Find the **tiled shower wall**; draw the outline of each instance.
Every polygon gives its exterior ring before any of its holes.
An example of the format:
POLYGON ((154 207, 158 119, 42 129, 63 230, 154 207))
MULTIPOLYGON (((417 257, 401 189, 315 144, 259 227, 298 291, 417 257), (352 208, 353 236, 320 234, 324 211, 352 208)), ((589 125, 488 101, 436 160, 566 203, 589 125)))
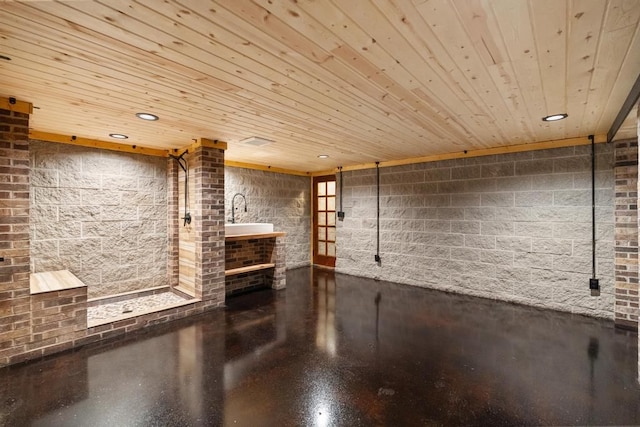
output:
POLYGON ((30 141, 31 180, 30 221, 32 272, 68 269, 87 285, 89 298, 167 284, 167 167, 165 158, 118 152, 48 142, 30 141))
POLYGON ((591 272, 591 181, 590 146, 573 147, 381 168, 380 266, 373 260, 376 249, 376 170, 372 169, 344 172, 344 221, 338 221, 338 253, 336 270, 343 273, 492 298, 614 319, 614 191, 613 148, 611 144, 598 144, 596 181, 597 271, 602 290, 600 296, 591 296, 588 285, 591 272))
POLYGON ((228 223, 231 217, 232 196, 237 193, 242 193, 246 198, 248 212, 244 213, 244 203, 240 197, 236 197, 236 222, 262 222, 273 223, 275 231, 286 231, 286 268, 293 268, 309 265, 310 239, 310 177, 298 176, 226 166, 225 171, 225 217, 228 223))

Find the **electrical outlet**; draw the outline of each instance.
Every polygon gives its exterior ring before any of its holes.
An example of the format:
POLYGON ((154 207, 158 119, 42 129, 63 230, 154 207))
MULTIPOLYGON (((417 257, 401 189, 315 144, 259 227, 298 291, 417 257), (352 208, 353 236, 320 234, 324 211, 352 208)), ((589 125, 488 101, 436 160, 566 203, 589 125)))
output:
POLYGON ((343 219, 344 221, 345 216, 345 212, 341 211, 338 211, 337 214, 338 219, 342 221, 343 219))
POLYGON ((592 279, 589 279, 589 289, 594 290, 599 290, 600 288, 599 283, 599 279, 594 278, 590 278, 592 279))
POLYGON ((381 257, 377 254, 374 256, 375 262, 380 263, 381 263, 381 257))

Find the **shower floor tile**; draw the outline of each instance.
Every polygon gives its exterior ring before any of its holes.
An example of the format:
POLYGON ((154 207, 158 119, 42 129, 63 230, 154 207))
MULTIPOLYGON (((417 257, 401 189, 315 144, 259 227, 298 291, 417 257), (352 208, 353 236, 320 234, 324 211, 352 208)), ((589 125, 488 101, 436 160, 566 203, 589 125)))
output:
POLYGON ((88 323, 120 317, 124 315, 132 315, 146 313, 170 305, 187 301, 188 300, 172 292, 168 291, 162 293, 145 296, 137 297, 125 300, 97 305, 98 306, 88 307, 87 318, 88 323))

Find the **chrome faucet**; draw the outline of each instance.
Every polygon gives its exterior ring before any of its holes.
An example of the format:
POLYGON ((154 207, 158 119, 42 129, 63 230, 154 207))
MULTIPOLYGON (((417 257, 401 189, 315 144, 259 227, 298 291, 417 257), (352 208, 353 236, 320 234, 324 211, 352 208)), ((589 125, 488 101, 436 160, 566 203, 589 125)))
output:
POLYGON ((235 223, 235 199, 237 196, 241 196, 244 201, 244 212, 247 212, 247 206, 246 199, 244 195, 240 193, 235 193, 232 199, 232 212, 231 223, 235 223))

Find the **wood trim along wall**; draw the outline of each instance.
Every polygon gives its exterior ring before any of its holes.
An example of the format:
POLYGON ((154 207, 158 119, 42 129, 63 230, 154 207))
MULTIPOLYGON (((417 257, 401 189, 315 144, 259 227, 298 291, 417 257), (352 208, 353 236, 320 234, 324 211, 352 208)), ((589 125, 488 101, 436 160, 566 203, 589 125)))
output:
MULTIPOLYGON (((413 158, 383 162, 380 162, 379 167, 385 167, 400 166, 409 164, 433 162, 444 160, 502 154, 558 148, 573 146, 589 145, 591 142, 587 137, 579 137, 566 139, 525 144, 506 146, 475 150, 449 153, 413 158)), ((359 165, 345 166, 341 170, 346 171, 368 169, 376 168, 376 163, 368 163, 359 165)), ((311 173, 312 176, 318 176, 335 174, 339 169, 334 169, 315 172, 311 173)), ((607 139, 606 134, 595 135, 595 143, 606 143, 607 139)))
MULTIPOLYGON (((265 171, 284 174, 300 176, 311 176, 313 173, 293 170, 262 165, 228 160, 225 160, 225 166, 228 166, 242 168, 265 171)), ((332 175, 332 172, 328 173, 332 175)))
POLYGON ((29 130, 29 137, 30 139, 61 143, 109 150, 163 157, 168 157, 168 151, 164 150, 142 147, 135 145, 130 145, 119 143, 115 143, 92 139, 79 137, 71 135, 63 135, 32 130, 29 130))
MULTIPOLYGON (((31 130, 30 129, 29 134, 30 139, 89 147, 117 151, 147 155, 162 157, 168 157, 170 150, 156 149, 120 143, 116 143, 68 135, 64 135, 31 130)), ((227 143, 222 141, 212 140, 201 138, 187 147, 178 149, 172 151, 182 152, 188 149, 192 151, 201 146, 227 150, 227 143)))
POLYGON ((8 98, 0 97, 0 109, 1 109, 28 114, 33 114, 33 105, 29 102, 17 100, 14 98, 8 98))
POLYGON ((226 142, 204 138, 198 138, 195 142, 188 146, 177 150, 181 152, 187 150, 195 151, 195 149, 199 147, 216 148, 224 150, 227 150, 228 146, 226 142))
MULTIPOLYGON (((390 161, 380 163, 380 167, 388 167, 445 160, 529 151, 584 145, 590 144, 588 137, 566 139, 483 149, 449 153, 390 161)), ((190 145, 181 149, 169 150, 163 150, 77 137, 30 130, 29 135, 31 139, 78 145, 97 148, 156 156, 167 157, 170 151, 181 152, 189 149, 193 150, 200 146, 211 147, 226 150, 228 146, 226 142, 204 138, 200 138, 190 145)), ((317 176, 336 174, 337 168, 322 171, 310 172, 299 171, 257 164, 225 160, 225 166, 236 167, 299 176, 317 176)), ((368 163, 358 165, 344 166, 342 171, 358 170, 376 168, 376 163, 368 163)), ((595 143, 606 143, 608 138, 605 134, 595 136, 595 143)))

